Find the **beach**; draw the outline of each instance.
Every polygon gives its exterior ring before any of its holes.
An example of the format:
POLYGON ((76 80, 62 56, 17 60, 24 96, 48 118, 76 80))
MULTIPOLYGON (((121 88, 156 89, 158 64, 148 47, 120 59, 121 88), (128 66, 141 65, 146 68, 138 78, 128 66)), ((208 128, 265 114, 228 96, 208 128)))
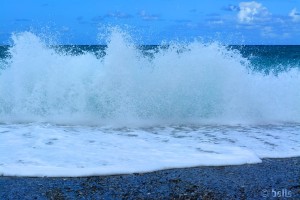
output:
POLYGON ((47 200, 76 199, 178 199, 229 200, 300 199, 300 0, 280 1, 253 0, 249 1, 211 1, 205 0, 175 1, 99 1, 95 0, 79 1, 35 1, 2 0, 1 5, 0 22, 0 200, 36 199, 47 200))
POLYGON ((162 170, 148 173, 139 173, 119 175, 105 176, 75 177, 70 178, 58 177, 14 177, 0 176, 0 199, 105 199, 204 199, 208 200, 213 199, 300 199, 300 157, 291 158, 263 159, 263 163, 213 167, 208 166, 188 168, 162 170))

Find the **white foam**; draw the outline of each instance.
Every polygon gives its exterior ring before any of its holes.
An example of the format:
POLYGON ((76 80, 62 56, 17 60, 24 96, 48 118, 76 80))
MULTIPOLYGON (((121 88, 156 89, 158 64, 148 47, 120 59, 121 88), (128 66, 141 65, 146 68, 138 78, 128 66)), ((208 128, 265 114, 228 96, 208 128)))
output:
POLYGON ((58 126, 43 124, 22 124, 17 125, 0 125, 0 132, 0 174, 10 176, 77 176, 98 175, 117 174, 143 172, 172 168, 203 166, 235 165, 261 162, 261 158, 270 157, 274 158, 283 157, 300 156, 300 125, 246 126, 178 126, 138 128, 85 127, 81 126, 58 126))
POLYGON ((276 75, 264 75, 250 70, 250 63, 238 52, 216 43, 207 44, 197 41, 187 44, 173 43, 167 48, 160 48, 151 58, 144 55, 132 42, 129 35, 115 28, 109 38, 105 56, 98 60, 93 54, 75 55, 59 53, 45 44, 40 38, 30 32, 20 33, 13 36, 14 46, 10 48, 10 57, 2 61, 0 75, 0 123, 8 123, 0 125, 0 172, 4 175, 37 176, 76 176, 142 172, 178 167, 231 165, 260 162, 264 157, 284 157, 299 156, 300 90, 300 72, 296 69, 276 75), (146 127, 146 125, 153 128, 132 128, 135 127, 146 127), (120 129, 112 127, 133 127, 120 129), (57 126, 63 123, 70 126, 57 126), (273 124, 261 126, 256 124, 273 124), (167 124, 177 124, 172 127, 167 124), (238 126, 228 126, 232 125, 243 124, 238 126))
POLYGON ((236 51, 230 50, 226 47, 216 43, 206 44, 196 40, 190 44, 172 43, 165 49, 160 49, 150 58, 144 56, 131 40, 129 35, 115 28, 109 38, 105 56, 98 60, 91 52, 83 55, 68 55, 57 52, 49 47, 38 37, 31 32, 20 33, 13 36, 14 46, 10 48, 11 57, 6 60, 7 65, 5 70, 1 70, 0 81, 0 122, 49 122, 57 124, 65 124, 128 125, 132 124, 139 125, 145 124, 187 123, 248 124, 286 122, 300 122, 300 75, 299 70, 295 69, 276 75, 265 75, 248 70, 249 62, 236 51))

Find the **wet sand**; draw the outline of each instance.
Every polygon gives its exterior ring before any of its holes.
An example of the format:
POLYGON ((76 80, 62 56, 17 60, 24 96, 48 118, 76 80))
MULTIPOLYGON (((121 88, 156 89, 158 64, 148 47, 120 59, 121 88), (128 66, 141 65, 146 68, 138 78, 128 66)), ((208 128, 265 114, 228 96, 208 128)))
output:
POLYGON ((77 177, 72 178, 30 177, 12 177, 0 176, 0 199, 72 199, 203 199, 207 200, 214 199, 277 199, 300 199, 300 156, 295 158, 273 159, 263 159, 263 162, 258 164, 249 164, 234 166, 210 167, 200 167, 164 170, 149 173, 145 173, 105 176, 77 177))

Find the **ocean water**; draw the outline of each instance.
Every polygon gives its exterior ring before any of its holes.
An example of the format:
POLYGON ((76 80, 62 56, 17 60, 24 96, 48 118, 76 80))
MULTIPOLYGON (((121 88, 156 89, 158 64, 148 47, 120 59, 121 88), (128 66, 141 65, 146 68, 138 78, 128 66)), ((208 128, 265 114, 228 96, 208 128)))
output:
POLYGON ((12 35, 12 46, 0 46, 0 174, 26 176, 78 176, 144 172, 169 168, 201 166, 232 165, 261 162, 261 158, 271 158, 300 156, 300 46, 227 46, 217 42, 205 43, 198 39, 191 42, 174 42, 144 46, 137 45, 128 33, 115 29, 107 37, 107 45, 79 46, 65 46, 47 42, 30 31, 12 35))

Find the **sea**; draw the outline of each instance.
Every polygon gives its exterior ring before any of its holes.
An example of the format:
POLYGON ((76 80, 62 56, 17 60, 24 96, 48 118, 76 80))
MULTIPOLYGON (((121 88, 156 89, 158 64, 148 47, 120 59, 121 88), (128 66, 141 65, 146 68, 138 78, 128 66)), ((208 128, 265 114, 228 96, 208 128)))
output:
POLYGON ((159 45, 138 45, 128 33, 115 29, 107 36, 106 45, 57 45, 31 32, 16 33, 12 35, 12 44, 0 47, 0 175, 9 176, 41 176, 64 177, 137 173, 174 168, 208 166, 238 165, 261 162, 263 158, 283 158, 300 156, 300 46, 270 45, 225 45, 219 42, 204 42, 197 38, 190 42, 184 41, 165 42, 159 45))

